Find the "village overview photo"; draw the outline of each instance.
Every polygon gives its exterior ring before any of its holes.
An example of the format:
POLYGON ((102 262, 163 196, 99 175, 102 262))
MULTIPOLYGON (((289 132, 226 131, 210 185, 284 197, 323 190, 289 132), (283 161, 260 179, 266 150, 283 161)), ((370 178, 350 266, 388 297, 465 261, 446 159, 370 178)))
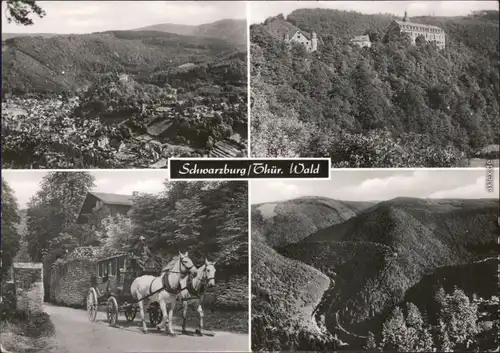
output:
POLYGON ((247 153, 247 28, 245 3, 203 2, 126 1, 122 2, 104 1, 12 1, 2 2, 2 98, 2 167, 27 169, 166 168, 169 157, 244 157, 247 153))
POLYGON ((162 172, 147 170, 142 172, 126 171, 57 172, 41 171, 4 171, 2 178, 2 293, 0 333, 2 352, 84 353, 141 352, 249 351, 249 333, 248 186, 246 181, 168 181, 162 172))
POLYGON ((249 10, 251 73, 251 154, 255 157, 330 157, 334 168, 381 168, 482 167, 488 159, 498 167, 499 149, 499 22, 498 2, 436 1, 416 1, 264 2, 252 1, 249 10))
MULTIPOLYGON (((413 171, 341 171, 331 180, 285 181, 251 181, 251 270, 252 283, 251 330, 253 351, 442 352, 497 352, 499 345, 498 237, 500 225, 498 192, 493 193, 485 189, 485 174, 480 170, 427 170, 413 171)), ((494 187, 498 191, 498 178, 494 187)))

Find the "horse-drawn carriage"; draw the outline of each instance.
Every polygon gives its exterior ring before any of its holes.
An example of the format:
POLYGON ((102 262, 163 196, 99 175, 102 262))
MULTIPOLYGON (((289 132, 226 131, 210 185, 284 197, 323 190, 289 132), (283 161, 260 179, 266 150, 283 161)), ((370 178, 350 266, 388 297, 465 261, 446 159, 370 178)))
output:
MULTIPOLYGON (((136 301, 133 297, 131 291, 131 285, 135 278, 144 275, 149 275, 158 276, 161 272, 161 262, 149 251, 142 238, 137 246, 130 249, 99 260, 96 265, 95 273, 91 277, 91 287, 88 292, 87 301, 88 319, 95 322, 99 306, 106 305, 107 319, 111 326, 115 326, 117 324, 119 313, 123 312, 128 322, 133 321, 136 316, 138 307, 136 301)), ((150 322, 153 327, 162 321, 162 314, 158 302, 151 302, 147 310, 150 322)))
POLYGON ((165 332, 173 334, 172 323, 172 317, 177 298, 183 302, 183 321, 182 330, 186 334, 186 314, 188 302, 195 303, 200 319, 199 325, 196 333, 200 335, 203 325, 203 313, 202 304, 205 285, 212 288, 215 284, 215 262, 209 262, 206 258, 204 264, 197 268, 187 254, 180 253, 164 266, 161 261, 154 256, 143 242, 145 238, 141 237, 139 244, 131 250, 98 260, 96 267, 96 272, 91 278, 92 286, 89 290, 87 298, 87 311, 90 322, 96 320, 99 305, 106 305, 107 318, 110 326, 116 326, 120 312, 124 313, 128 322, 133 321, 139 311, 144 332, 147 332, 144 315, 147 310, 151 326, 161 329, 160 324, 165 324, 165 332), (149 303, 145 311, 143 305, 149 303))

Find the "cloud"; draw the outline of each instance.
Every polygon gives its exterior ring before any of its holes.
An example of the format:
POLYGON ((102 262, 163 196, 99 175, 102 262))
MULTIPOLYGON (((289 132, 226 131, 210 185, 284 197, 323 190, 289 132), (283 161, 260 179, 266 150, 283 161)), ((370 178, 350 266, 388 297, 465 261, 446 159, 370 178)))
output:
POLYGON ((477 178, 475 182, 470 184, 461 186, 447 190, 438 191, 430 194, 428 198, 462 198, 467 199, 486 198, 490 198, 494 195, 498 195, 499 186, 499 182, 498 177, 494 178, 493 183, 493 188, 492 192, 487 189, 486 184, 486 176, 482 176, 477 178))
MULTIPOLYGON (((18 202, 20 209, 26 208, 28 203, 32 196, 34 196, 37 191, 39 187, 39 183, 36 181, 26 181, 6 180, 13 191, 16 198, 18 202)), ((6 179, 8 178, 3 177, 6 179)))
POLYGON ((97 177, 95 180, 95 185, 98 187, 106 185, 109 185, 111 183, 111 179, 105 178, 101 178, 97 177))
MULTIPOLYGON (((156 24, 167 23, 194 25, 213 22, 224 19, 246 19, 246 2, 210 1, 128 1, 124 2, 106 1, 44 1, 39 4, 45 11, 47 15, 43 18, 33 16, 34 26, 21 26, 13 24, 2 23, 2 32, 25 33, 87 33, 111 30, 127 30, 156 24)), ((2 13, 5 9, 5 5, 2 1, 2 13)))
POLYGON ((258 183, 252 183, 252 192, 251 197, 253 196, 251 203, 257 203, 273 201, 280 200, 285 200, 295 198, 303 195, 302 191, 299 186, 289 182, 277 180, 273 180, 268 182, 262 183, 262 181, 258 183), (257 190, 253 190, 253 185, 255 184, 257 190))
POLYGON ((385 200, 394 198, 400 196, 419 197, 423 197, 424 190, 420 189, 430 187, 429 183, 432 179, 428 171, 422 171, 416 171, 397 174, 387 177, 374 177, 368 178, 357 185, 351 185, 348 187, 340 189, 336 194, 339 199, 348 200, 385 200))
POLYGON ((381 201, 401 197, 428 198, 498 198, 499 183, 498 178, 498 169, 494 169, 494 179, 493 192, 488 192, 486 188, 486 172, 482 170, 448 169, 450 170, 415 170, 387 171, 383 170, 377 171, 333 171, 331 180, 301 181, 251 181, 251 204, 279 201, 304 196, 319 196, 348 201, 381 201))
POLYGON ((149 193, 158 193, 164 190, 163 179, 157 178, 159 179, 150 179, 142 180, 127 184, 122 187, 115 192, 119 194, 130 195, 134 192, 149 193))

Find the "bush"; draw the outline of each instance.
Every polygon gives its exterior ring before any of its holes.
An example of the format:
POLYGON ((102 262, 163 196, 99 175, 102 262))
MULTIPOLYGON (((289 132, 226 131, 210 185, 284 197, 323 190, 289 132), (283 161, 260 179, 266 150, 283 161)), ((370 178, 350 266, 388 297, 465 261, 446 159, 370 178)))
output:
POLYGON ((55 328, 48 314, 46 313, 32 314, 28 314, 22 311, 17 311, 13 312, 5 311, 0 312, 2 325, 0 327, 0 332, 4 332, 6 327, 11 327, 13 333, 31 338, 52 337, 55 333, 55 328))

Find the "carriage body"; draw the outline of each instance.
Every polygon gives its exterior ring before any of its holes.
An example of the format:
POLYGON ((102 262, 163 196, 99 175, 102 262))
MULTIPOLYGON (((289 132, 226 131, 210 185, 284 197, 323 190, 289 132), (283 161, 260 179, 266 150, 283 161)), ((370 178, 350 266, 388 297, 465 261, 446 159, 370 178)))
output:
MULTIPOLYGON (((143 275, 148 275, 159 276, 161 272, 161 264, 151 256, 143 261, 137 256, 137 252, 133 249, 126 252, 122 252, 109 257, 103 258, 97 261, 94 274, 91 277, 91 287, 87 299, 87 310, 90 321, 95 321, 99 305, 106 305, 107 309, 107 317, 110 324, 115 327, 120 311, 125 314, 127 321, 134 321, 137 310, 137 301, 132 295, 131 290, 131 286, 134 279, 143 275)), ((161 312, 158 303, 152 302, 147 309, 151 323, 155 326, 161 319, 161 312)))

